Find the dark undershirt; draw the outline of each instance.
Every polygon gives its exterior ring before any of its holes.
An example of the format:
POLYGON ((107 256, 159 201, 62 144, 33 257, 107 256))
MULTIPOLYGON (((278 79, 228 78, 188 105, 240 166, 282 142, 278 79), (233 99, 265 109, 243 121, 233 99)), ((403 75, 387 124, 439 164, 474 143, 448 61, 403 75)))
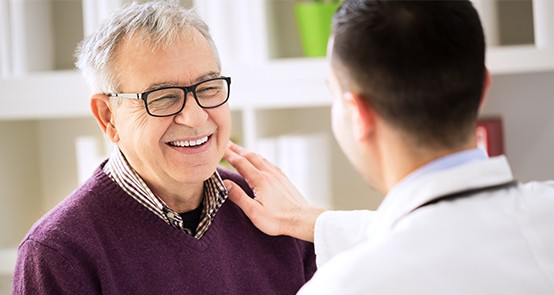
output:
POLYGON ((201 203, 199 207, 191 211, 186 212, 182 213, 179 213, 183 221, 183 226, 188 229, 192 232, 192 235, 195 235, 200 219, 203 209, 203 203, 201 203))

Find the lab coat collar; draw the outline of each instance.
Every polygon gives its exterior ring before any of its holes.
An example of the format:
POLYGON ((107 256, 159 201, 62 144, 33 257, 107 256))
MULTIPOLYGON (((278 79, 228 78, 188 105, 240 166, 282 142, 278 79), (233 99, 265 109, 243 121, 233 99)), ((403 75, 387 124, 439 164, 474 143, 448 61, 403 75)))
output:
POLYGON ((376 219, 368 229, 368 235, 373 239, 379 240, 384 234, 392 229, 396 223, 421 205, 436 198, 447 195, 471 189, 477 189, 513 181, 513 176, 507 160, 505 156, 501 156, 492 158, 472 161, 446 169, 425 174, 411 180, 409 185, 394 187, 386 196, 376 212, 376 219))

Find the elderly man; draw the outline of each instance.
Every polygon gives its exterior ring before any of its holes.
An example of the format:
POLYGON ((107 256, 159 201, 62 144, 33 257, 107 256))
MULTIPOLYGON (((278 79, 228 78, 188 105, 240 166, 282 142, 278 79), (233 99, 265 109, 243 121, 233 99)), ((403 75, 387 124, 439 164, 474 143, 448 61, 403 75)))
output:
POLYGON ((90 102, 92 112, 104 134, 117 146, 107 161, 102 163, 86 183, 35 224, 21 244, 13 284, 13 294, 294 294, 315 272, 315 260, 312 244, 287 237, 270 237, 257 230, 236 205, 226 200, 228 195, 221 179, 233 180, 250 192, 244 181, 237 175, 217 168, 230 137, 231 123, 228 101, 231 78, 222 75, 216 48, 203 21, 195 14, 168 0, 143 4, 131 4, 114 15, 78 47, 77 65, 87 79, 94 93, 90 102))

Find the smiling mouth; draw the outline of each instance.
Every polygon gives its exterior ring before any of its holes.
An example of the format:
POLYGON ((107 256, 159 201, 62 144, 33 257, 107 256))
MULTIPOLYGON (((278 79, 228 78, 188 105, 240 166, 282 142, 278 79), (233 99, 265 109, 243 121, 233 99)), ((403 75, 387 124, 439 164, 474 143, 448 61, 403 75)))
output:
POLYGON ((175 147, 198 147, 203 145, 208 141, 211 136, 210 134, 210 136, 206 136, 195 140, 173 141, 166 143, 169 145, 175 147))

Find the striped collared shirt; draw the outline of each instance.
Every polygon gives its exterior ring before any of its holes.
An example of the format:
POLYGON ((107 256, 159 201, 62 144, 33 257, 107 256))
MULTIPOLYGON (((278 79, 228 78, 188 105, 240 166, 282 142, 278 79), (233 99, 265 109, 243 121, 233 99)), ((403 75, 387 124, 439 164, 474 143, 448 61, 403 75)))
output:
POLYGON ((154 194, 139 175, 129 164, 122 153, 116 146, 103 169, 118 185, 137 201, 163 220, 168 224, 182 230, 198 239, 200 239, 209 228, 218 210, 228 197, 227 191, 217 171, 207 180, 204 183, 204 192, 203 209, 197 229, 194 235, 190 230, 184 227, 183 221, 180 215, 169 207, 163 200, 154 194))

